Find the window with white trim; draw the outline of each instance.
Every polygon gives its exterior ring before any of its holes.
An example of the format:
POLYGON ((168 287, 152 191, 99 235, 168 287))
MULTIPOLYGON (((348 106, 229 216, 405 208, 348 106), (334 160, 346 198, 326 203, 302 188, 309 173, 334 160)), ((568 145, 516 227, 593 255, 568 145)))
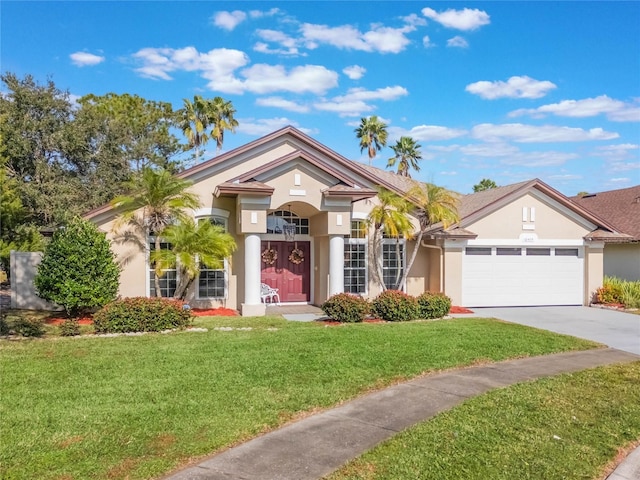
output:
MULTIPOLYGON (((206 267, 204 264, 200 264, 200 272, 198 280, 198 299, 209 299, 226 298, 227 294, 227 260, 225 259, 223 269, 214 269, 206 267)), ((199 218, 197 222, 208 221, 214 225, 218 225, 227 230, 227 222, 225 218, 215 215, 205 218, 199 218)))
POLYGON ((296 227, 296 235, 309 235, 309 219, 300 217, 288 210, 278 210, 267 215, 267 233, 279 234, 283 234, 283 226, 286 224, 294 224, 296 227))
POLYGON ((350 236, 345 236, 344 255, 344 293, 363 294, 367 292, 367 226, 365 221, 361 220, 355 220, 351 222, 351 231, 350 236))
POLYGON ((389 238, 385 235, 382 245, 382 257, 383 281, 387 289, 395 289, 399 280, 402 276, 404 272, 405 262, 405 240, 401 238, 389 238))
MULTIPOLYGON (((164 297, 173 298, 177 285, 177 269, 175 268, 161 270, 163 271, 159 278, 161 296, 164 297)), ((156 297, 155 274, 155 264, 149 259, 149 269, 148 273, 149 279, 149 297, 156 297)), ((148 236, 148 242, 149 252, 155 251, 155 242, 156 238, 153 233, 148 236)), ((160 250, 171 250, 172 247, 170 243, 166 242, 161 239, 160 246, 160 250)))

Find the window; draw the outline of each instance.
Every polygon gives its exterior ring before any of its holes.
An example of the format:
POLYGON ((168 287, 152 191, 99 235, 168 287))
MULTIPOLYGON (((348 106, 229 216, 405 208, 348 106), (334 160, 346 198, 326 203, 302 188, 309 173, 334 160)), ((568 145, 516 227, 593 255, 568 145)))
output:
POLYGON ((529 256, 550 256, 550 248, 527 248, 526 251, 526 255, 529 256))
POLYGON ((468 247, 464 250, 466 255, 481 256, 490 256, 492 252, 491 251, 491 247, 468 247))
POLYGON ((405 244, 403 239, 384 239, 382 247, 383 281, 387 289, 395 289, 399 280, 403 274, 404 268, 404 256, 405 244))
MULTIPOLYGON (((227 294, 226 288, 227 268, 227 260, 225 260, 225 266, 221 269, 214 269, 208 268, 204 265, 200 263, 200 272, 198 280, 198 298, 226 298, 227 294)), ((198 219, 198 222, 204 221, 208 221, 215 225, 222 226, 226 231, 226 219, 218 216, 210 216, 212 217, 198 219)))
POLYGON ((496 250, 496 254, 499 256, 521 256, 521 248, 510 248, 498 247, 496 250))
MULTIPOLYGON (((160 292, 162 297, 173 297, 177 286, 177 272, 176 268, 163 270, 159 279, 160 281, 160 292)), ((149 271, 148 273, 150 282, 149 283, 150 287, 149 294, 152 298, 156 296, 155 279, 155 264, 149 260, 149 271)), ((149 237, 149 252, 155 251, 155 235, 151 234, 149 237)), ((170 243, 161 240, 160 246, 161 250, 170 250, 172 247, 170 243)))
POLYGON ((351 231, 350 236, 345 236, 344 257, 344 292, 348 293, 359 294, 367 293, 367 248, 366 241, 367 227, 365 222, 361 220, 351 221, 351 231))
POLYGON ((576 248, 556 248, 555 251, 555 256, 571 256, 578 257, 578 249, 576 248))
POLYGON ((288 224, 292 224, 296 225, 296 235, 309 235, 309 218, 299 218, 296 214, 286 210, 280 210, 272 213, 267 216, 267 233, 283 234, 283 225, 288 224))

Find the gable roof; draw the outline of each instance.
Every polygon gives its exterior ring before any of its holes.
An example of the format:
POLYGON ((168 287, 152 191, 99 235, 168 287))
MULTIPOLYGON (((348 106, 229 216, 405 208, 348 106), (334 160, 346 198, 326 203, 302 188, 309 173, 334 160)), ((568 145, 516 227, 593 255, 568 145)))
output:
POLYGON ((578 205, 594 214, 607 219, 619 232, 629 235, 633 241, 640 241, 640 184, 629 188, 608 191, 580 196, 571 197, 570 200, 578 205))
POLYGON ((626 240, 630 237, 617 231, 613 225, 592 212, 575 203, 558 191, 538 179, 534 179, 509 185, 461 196, 458 210, 460 218, 459 223, 452 225, 445 230, 442 224, 436 224, 427 231, 430 235, 447 237, 449 233, 459 232, 478 220, 486 216, 528 192, 536 189, 596 226, 595 230, 585 238, 596 240, 626 240))

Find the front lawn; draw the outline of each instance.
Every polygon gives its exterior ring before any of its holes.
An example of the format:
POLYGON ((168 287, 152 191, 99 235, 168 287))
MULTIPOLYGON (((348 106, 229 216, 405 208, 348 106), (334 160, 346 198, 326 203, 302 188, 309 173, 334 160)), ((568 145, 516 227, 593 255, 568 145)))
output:
POLYGON ((195 326, 206 326, 209 331, 106 338, 54 338, 0 342, 0 453, 2 478, 21 479, 148 478, 162 474, 192 459, 247 439, 315 409, 325 408, 370 390, 429 371, 482 362, 595 347, 591 342, 488 319, 463 319, 395 324, 361 324, 327 327, 322 324, 287 322, 278 317, 253 318, 197 318, 195 326), (231 326, 235 330, 212 330, 217 326, 231 326))
POLYGON ((598 479, 609 473, 606 468, 622 447, 632 447, 640 441, 640 361, 630 364, 609 366, 516 385, 467 400, 461 405, 402 433, 377 447, 330 476, 327 480, 377 480, 416 479, 453 480, 470 478, 503 480, 520 479, 598 479))

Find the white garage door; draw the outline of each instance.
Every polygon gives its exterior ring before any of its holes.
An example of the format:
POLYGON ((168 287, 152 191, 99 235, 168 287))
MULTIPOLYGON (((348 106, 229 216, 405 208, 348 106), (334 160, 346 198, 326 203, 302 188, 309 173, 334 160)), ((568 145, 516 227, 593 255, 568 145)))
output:
POLYGON ((583 301, 583 274, 584 270, 583 249, 576 247, 467 247, 463 253, 462 298, 464 306, 523 306, 546 305, 581 305, 583 301))

